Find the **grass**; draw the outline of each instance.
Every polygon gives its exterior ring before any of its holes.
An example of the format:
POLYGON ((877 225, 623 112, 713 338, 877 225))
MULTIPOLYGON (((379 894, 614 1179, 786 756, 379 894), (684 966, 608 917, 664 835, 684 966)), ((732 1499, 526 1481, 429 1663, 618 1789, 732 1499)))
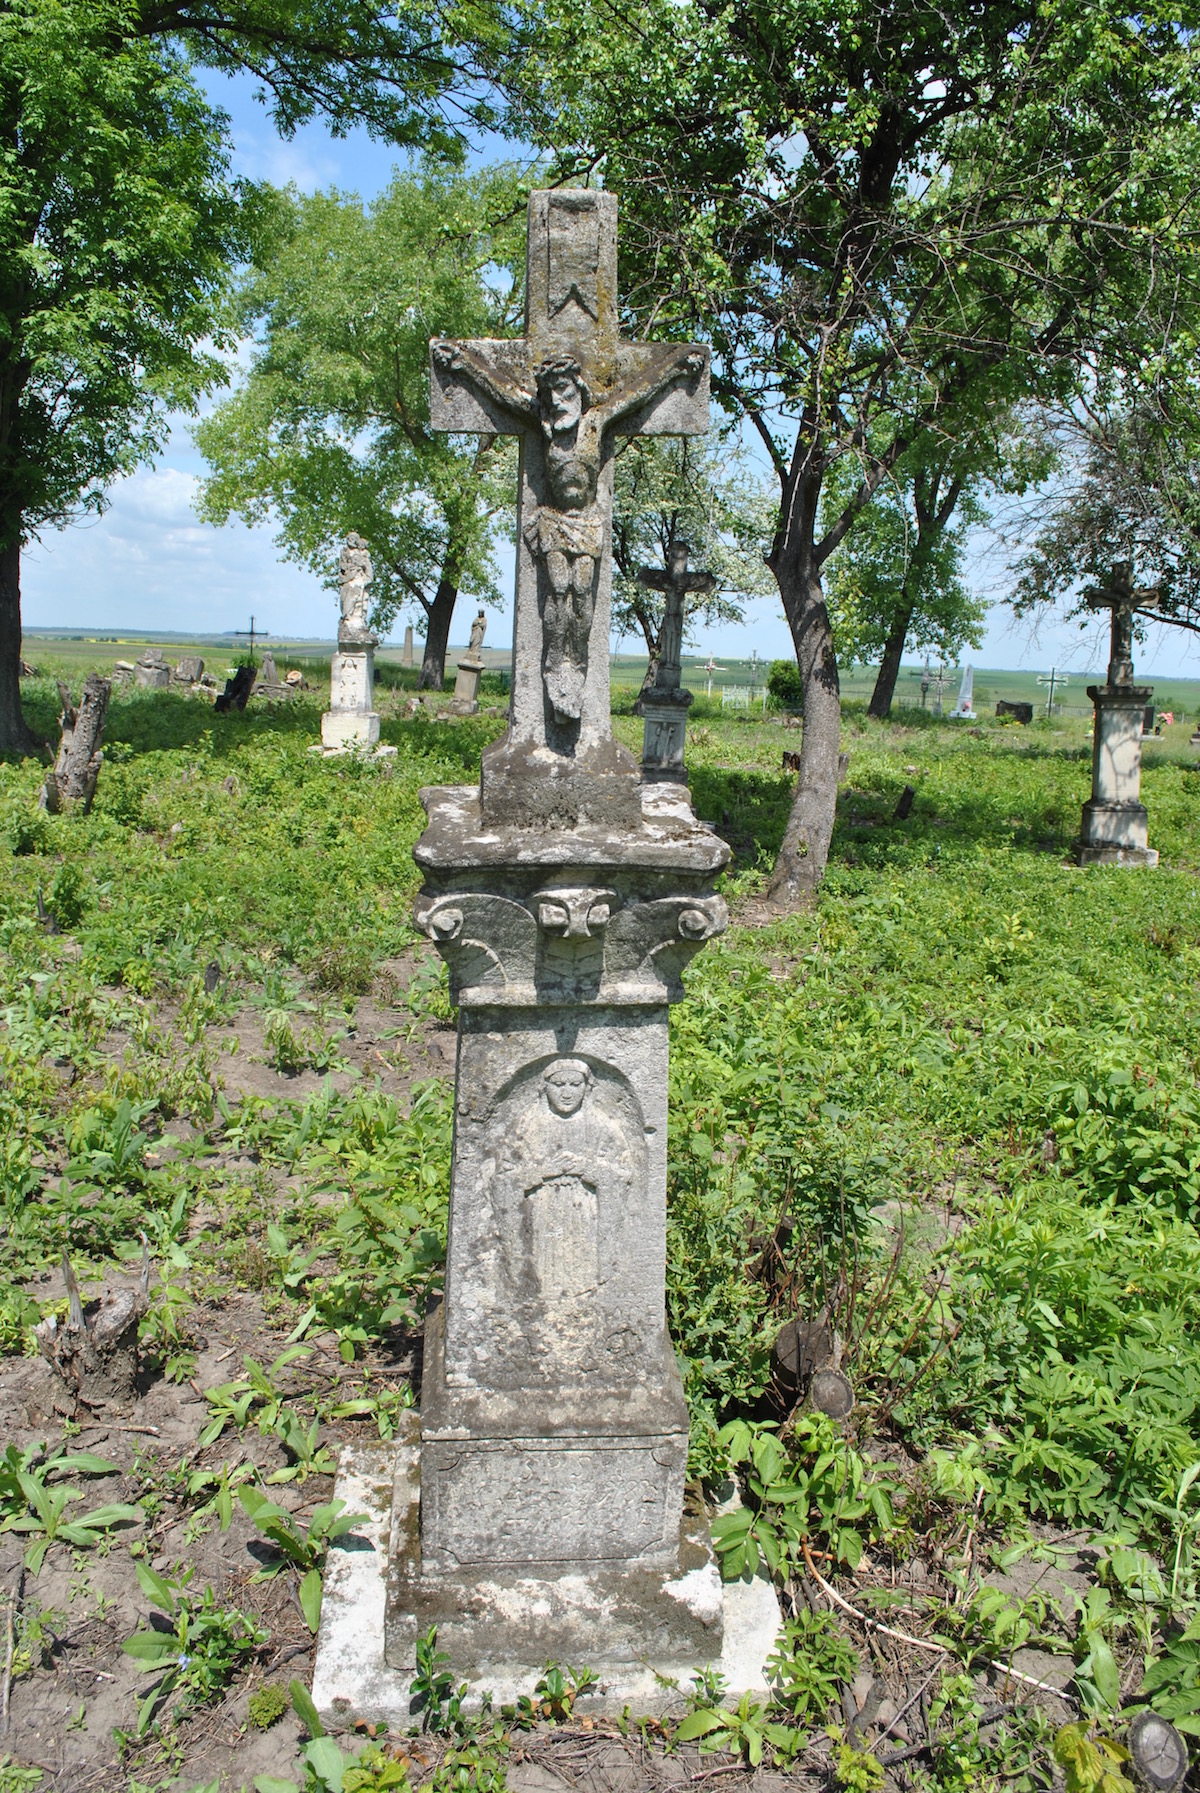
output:
MULTIPOLYGON (((965 729, 910 710, 882 726, 848 703, 843 726, 850 760, 825 888, 813 910, 763 928, 735 926, 697 958, 672 1021, 669 1312, 692 1412, 693 1473, 717 1481, 745 1438, 772 1430, 768 1345, 783 1321, 832 1310, 858 1400, 849 1434, 870 1475, 899 1475, 888 1523, 818 1490, 816 1434, 796 1433, 772 1475, 810 1478, 810 1537, 847 1562, 846 1529, 879 1554, 952 1534, 965 1503, 998 1546, 1047 1524, 1116 1537, 1177 1567, 1168 1617, 1195 1610, 1196 1494, 1181 1486, 1200 1455, 1200 1239, 1200 899, 1199 776, 1181 730, 1152 745, 1143 782, 1158 871, 1077 870, 1065 854, 1090 785, 1090 744, 1081 722, 965 729), (918 793, 907 821, 893 818, 904 785, 918 793)), ((114 699, 98 796, 91 817, 48 818, 36 811, 37 766, 0 765, 0 1005, 0 1348, 19 1354, 49 1302, 38 1280, 66 1242, 86 1273, 130 1258, 141 1230, 183 1260, 149 1327, 164 1361, 186 1362, 190 1304, 241 1278, 257 1285, 280 1333, 329 1337, 366 1378, 360 1411, 386 1435, 398 1402, 372 1404, 372 1368, 440 1275, 450 1146, 448 1081, 425 1082, 402 1104, 363 1081, 296 1101, 230 1100, 217 1086, 211 1036, 245 1005, 295 1014, 302 974, 316 1020, 297 1035, 318 1061, 385 963, 410 950, 421 785, 472 780, 498 717, 453 724, 386 715, 387 762, 328 762, 312 753, 321 698, 225 719, 184 695, 136 693, 114 699), (209 1250, 192 1217, 219 1213, 223 1249, 209 1250), (48 937, 37 922, 38 891, 63 924, 48 937), (186 1141, 165 1155, 155 1145, 168 1128, 186 1141), (222 990, 204 989, 215 960, 222 990)), ((778 768, 786 735, 776 722, 733 718, 702 697, 691 710, 689 760, 696 806, 735 847, 727 887, 734 904, 760 889, 784 828, 793 780, 778 768)), ((330 1412, 267 1388, 229 1426, 273 1425, 299 1476, 322 1473, 313 1423, 330 1412)), ((390 991, 399 1027, 449 1016, 443 981, 431 969, 390 991)), ((30 719, 49 733, 56 704, 48 678, 33 685, 30 719)), ((618 690, 615 731, 634 748, 642 726, 618 690)), ((772 1495, 764 1494, 759 1531, 770 1554, 772 1495)))

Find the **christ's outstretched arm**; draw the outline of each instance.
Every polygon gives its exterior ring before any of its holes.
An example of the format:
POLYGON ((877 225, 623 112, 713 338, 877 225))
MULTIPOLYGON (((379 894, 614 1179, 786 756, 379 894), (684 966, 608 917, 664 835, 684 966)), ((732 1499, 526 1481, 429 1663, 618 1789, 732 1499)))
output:
POLYGON ((523 386, 505 379, 494 371, 487 361, 462 343, 444 339, 430 343, 435 366, 471 382, 494 403, 526 420, 535 421, 539 416, 536 395, 523 386))
POLYGON ((688 349, 681 352, 662 370, 644 382, 624 387, 610 397, 599 409, 601 427, 606 427, 626 416, 682 380, 693 381, 703 372, 707 362, 707 355, 701 350, 688 349))

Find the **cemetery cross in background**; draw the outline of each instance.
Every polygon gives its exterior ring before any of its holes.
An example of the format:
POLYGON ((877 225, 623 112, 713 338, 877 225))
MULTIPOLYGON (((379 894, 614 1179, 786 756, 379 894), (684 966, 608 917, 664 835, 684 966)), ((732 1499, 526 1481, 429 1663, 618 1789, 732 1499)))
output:
MULTIPOLYGON (((726 924, 725 902, 712 888, 729 850, 693 813, 685 784, 646 781, 611 732, 608 660, 613 446, 619 432, 703 433, 708 423, 707 352, 696 346, 622 344, 616 322, 616 200, 606 192, 562 190, 529 196, 526 336, 522 340, 431 343, 432 420, 438 430, 519 433, 522 447, 512 689, 507 736, 484 754, 481 783, 422 791, 429 822, 413 853, 425 877, 414 920, 445 960, 459 1018, 445 1296, 426 1316, 419 1433, 392 1446, 394 1501, 378 1532, 391 1538, 382 1662, 366 1663, 377 1574, 358 1563, 366 1592, 352 1614, 325 1600, 314 1690, 319 1710, 405 1719, 417 1641, 433 1624, 457 1680, 506 1700, 532 1685, 548 1657, 594 1667, 608 1703, 653 1709, 665 1696, 654 1671, 678 1677, 713 1661, 743 1690, 758 1685, 780 1618, 769 1582, 723 1590, 703 1517, 683 1517, 689 1417, 665 1313, 668 1004, 681 998, 685 963, 726 924), (722 1655, 727 1612, 730 1636, 757 1639, 752 1667, 722 1655)), ((378 1504, 381 1476, 342 1461, 344 1498, 378 1504)))
POLYGON ((1117 562, 1106 585, 1084 591, 1089 608, 1111 612, 1110 655, 1106 685, 1087 687, 1095 708, 1092 798, 1083 806, 1080 838, 1074 851, 1078 864, 1157 865, 1158 852, 1148 847, 1148 813, 1140 798, 1141 751, 1145 711, 1152 698, 1152 687, 1133 684, 1132 635, 1134 614, 1158 608, 1158 590, 1134 590, 1131 562, 1117 562))
POLYGON ((641 690, 638 706, 644 719, 642 773, 647 780, 683 781, 684 775, 684 754, 687 710, 694 696, 681 685, 681 655, 688 596, 695 595, 709 596, 717 587, 713 573, 688 571, 690 544, 681 539, 671 541, 667 569, 641 567, 637 576, 640 583, 664 594, 664 612, 657 665, 652 668, 654 680, 641 690))

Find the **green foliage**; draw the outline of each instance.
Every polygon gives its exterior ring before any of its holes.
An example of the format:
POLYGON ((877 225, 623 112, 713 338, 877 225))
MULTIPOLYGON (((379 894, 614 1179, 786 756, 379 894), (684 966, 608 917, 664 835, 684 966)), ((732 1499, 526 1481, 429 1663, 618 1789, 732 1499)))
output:
POLYGON ((833 1761, 833 1784, 847 1793, 879 1793, 885 1783, 885 1772, 876 1757, 866 1750, 859 1751, 844 1742, 835 1746, 833 1761))
POLYGON ((771 663, 767 681, 768 692, 779 706, 789 711, 800 712, 803 702, 803 679, 798 664, 790 660, 776 660, 771 663))
POLYGON ((185 1591, 191 1578, 191 1569, 166 1579, 143 1562, 135 1563, 138 1580, 147 1598, 167 1616, 168 1626, 134 1633, 123 1644, 125 1652, 143 1664, 144 1669, 160 1673, 158 1681, 139 1705, 137 1736, 145 1735, 159 1706, 177 1691, 179 1709, 212 1700, 222 1691, 239 1668, 269 1637, 244 1611, 220 1606, 210 1586, 198 1597, 185 1591))
POLYGON ((258 1578, 269 1578, 288 1565, 302 1572, 298 1592, 301 1609, 311 1632, 315 1635, 319 1627, 322 1590, 321 1572, 330 1543, 364 1521, 366 1515, 345 1513, 345 1502, 337 1499, 316 1508, 305 1531, 300 1529, 289 1512, 273 1503, 257 1489, 242 1486, 238 1491, 239 1500, 259 1532, 273 1544, 279 1553, 278 1563, 260 1572, 258 1578))
POLYGON ((509 335, 516 328, 523 256, 506 216, 520 204, 517 172, 504 166, 466 177, 449 164, 428 163, 417 173, 398 174, 369 208, 341 194, 272 193, 270 222, 237 295, 240 326, 260 339, 248 373, 238 390, 197 427, 196 438, 212 470, 201 494, 202 515, 218 524, 237 514, 253 523, 272 516, 285 557, 305 563, 335 587, 338 552, 348 530, 360 531, 371 548, 375 572, 370 595, 375 626, 386 631, 402 607, 430 611, 442 578, 498 600, 492 554, 496 529, 513 502, 514 456, 496 439, 466 442, 429 429, 429 338, 509 335))
POLYGON ((257 1729, 266 1730, 278 1721, 290 1707, 290 1699, 285 1689, 279 1683, 268 1683, 250 1693, 248 1704, 248 1718, 257 1729))
POLYGON ((1132 1793, 1132 1783, 1122 1771, 1122 1765, 1129 1760, 1129 1752, 1111 1737, 1093 1732, 1090 1721, 1085 1720, 1062 1727, 1055 1737, 1053 1752, 1055 1760, 1064 1771, 1067 1793, 1132 1793))
POLYGON ((96 1545, 107 1531, 142 1518, 142 1508, 124 1503, 103 1505, 73 1519, 66 1516, 68 1505, 85 1497, 81 1489, 61 1485, 59 1478, 67 1474, 102 1475, 117 1473, 117 1466, 89 1453, 66 1454, 61 1445, 47 1453, 45 1446, 31 1446, 23 1452, 10 1443, 0 1460, 0 1533, 8 1531, 32 1537, 24 1555, 24 1566, 37 1576, 52 1545, 60 1542, 82 1550, 96 1545))
POLYGON ((892 1499, 897 1485, 885 1473, 875 1472, 837 1433, 833 1422, 823 1417, 797 1417, 783 1439, 766 1425, 752 1426, 741 1420, 731 1421, 718 1436, 732 1466, 746 1464, 745 1482, 750 1503, 719 1516, 712 1525, 713 1540, 726 1580, 756 1572, 761 1557, 772 1574, 784 1581, 804 1567, 803 1547, 810 1542, 853 1570, 861 1560, 865 1540, 887 1534, 894 1522, 892 1499))
POLYGON ((665 607, 664 597, 636 577, 643 566, 667 567, 673 542, 685 539, 691 546, 691 569, 713 572, 718 584, 711 593, 690 595, 685 608, 684 639, 692 640, 697 619, 709 624, 740 620, 746 598, 771 592, 774 585, 762 559, 772 528, 772 496, 749 468, 744 454, 727 434, 700 440, 666 437, 633 437, 618 445, 614 468, 613 556, 613 632, 619 637, 641 634, 650 657, 658 658, 665 607))
POLYGON ((785 1767, 802 1743, 797 1732, 768 1718, 766 1707, 745 1693, 734 1708, 721 1708, 697 1704, 674 1730, 675 1741, 698 1741, 702 1752, 722 1751, 743 1758, 750 1769, 759 1768, 765 1759, 785 1767))
POLYGON ((811 1612, 801 1609, 794 1620, 787 1621, 767 1663, 775 1702, 785 1707, 796 1725, 819 1724, 839 1701, 840 1684, 851 1681, 859 1669, 859 1657, 830 1614, 811 1612))

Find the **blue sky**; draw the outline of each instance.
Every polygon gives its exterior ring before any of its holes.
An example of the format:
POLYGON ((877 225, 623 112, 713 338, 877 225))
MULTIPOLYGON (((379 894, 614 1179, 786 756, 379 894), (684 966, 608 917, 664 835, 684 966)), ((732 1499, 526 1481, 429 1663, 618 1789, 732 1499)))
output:
MULTIPOLYGON (((191 443, 187 420, 181 420, 159 462, 115 486, 106 515, 48 535, 25 552, 22 570, 24 618, 30 626, 112 630, 167 629, 203 634, 248 626, 248 617, 277 636, 328 637, 334 632, 335 600, 309 572, 280 560, 269 527, 251 530, 238 522, 217 530, 197 520, 191 501, 203 463, 191 443)), ((290 181, 305 192, 333 186, 369 199, 387 184, 396 153, 358 131, 339 141, 318 125, 303 129, 290 141, 281 140, 248 84, 212 78, 209 92, 231 115, 237 171, 281 185, 290 181)), ((1079 674, 1107 663, 1106 630, 1050 622, 1033 631, 996 602, 982 648, 967 656, 979 667, 1044 669, 1053 664, 1079 674)), ((764 660, 791 654, 790 637, 777 601, 762 600, 749 607, 744 625, 724 625, 705 631, 696 643, 700 651, 730 658, 757 652, 764 660)), ((1138 672, 1147 677, 1200 677, 1200 637, 1153 627, 1138 655, 1138 672)), ((972 569, 972 581, 985 596, 1001 598, 1006 575, 981 542, 972 569)), ((507 614, 489 616, 489 641, 504 644, 510 624, 507 614)), ((512 589, 511 551, 502 565, 502 589, 512 589)))

